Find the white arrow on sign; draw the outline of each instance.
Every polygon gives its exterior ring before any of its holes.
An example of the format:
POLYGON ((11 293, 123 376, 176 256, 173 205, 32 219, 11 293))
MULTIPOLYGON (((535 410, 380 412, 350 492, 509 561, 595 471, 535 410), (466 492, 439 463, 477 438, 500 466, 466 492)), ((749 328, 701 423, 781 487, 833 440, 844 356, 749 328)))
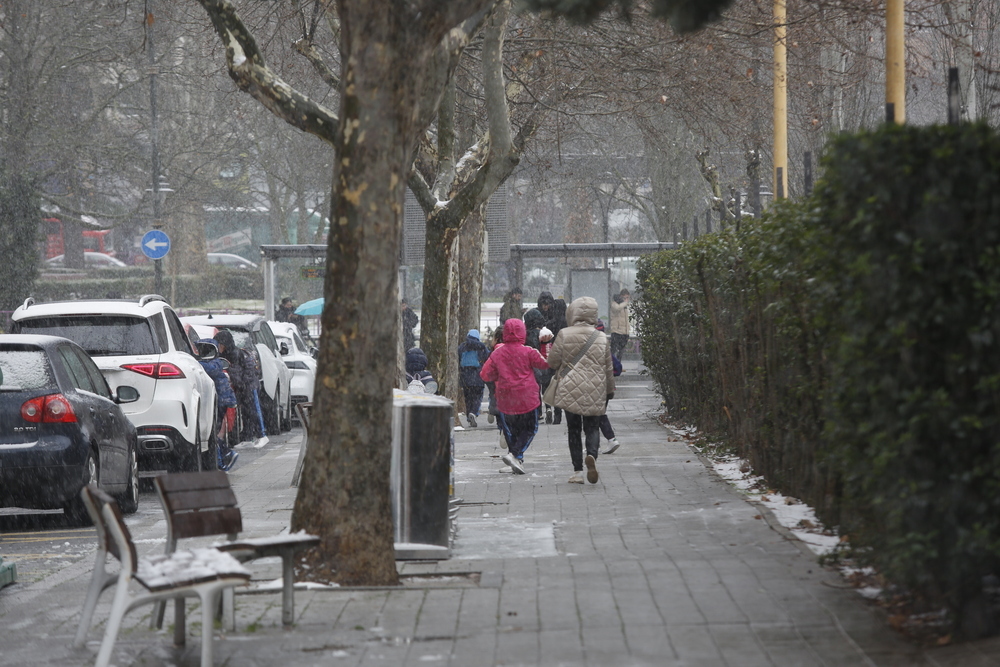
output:
POLYGON ((169 246, 169 242, 162 241, 158 241, 155 239, 150 239, 147 243, 143 244, 147 247, 152 251, 156 252, 158 248, 167 247, 169 246))

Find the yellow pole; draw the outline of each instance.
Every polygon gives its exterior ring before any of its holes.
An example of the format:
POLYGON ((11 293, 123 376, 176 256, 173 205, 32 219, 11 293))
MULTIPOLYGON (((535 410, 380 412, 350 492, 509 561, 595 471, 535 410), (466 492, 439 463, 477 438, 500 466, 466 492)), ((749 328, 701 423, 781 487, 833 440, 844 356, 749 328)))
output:
POLYGON ((774 62, 773 107, 774 141, 773 153, 774 173, 774 196, 776 200, 787 196, 787 161, 787 70, 786 37, 786 0, 774 0, 774 7, 774 62))
POLYGON ((905 123, 906 116, 905 101, 905 53, 904 30, 904 6, 905 0, 886 0, 886 32, 885 43, 886 57, 885 61, 886 73, 886 114, 887 122, 905 123))

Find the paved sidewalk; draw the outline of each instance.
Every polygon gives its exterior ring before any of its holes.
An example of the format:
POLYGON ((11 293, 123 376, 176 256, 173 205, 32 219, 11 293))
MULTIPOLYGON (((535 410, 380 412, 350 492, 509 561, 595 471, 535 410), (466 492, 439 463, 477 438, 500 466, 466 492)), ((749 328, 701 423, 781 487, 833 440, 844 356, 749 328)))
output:
MULTIPOLYGON (((659 402, 642 378, 626 372, 609 413, 623 447, 598 461, 598 484, 567 484, 571 471, 564 426, 543 425, 525 458, 526 476, 503 473, 497 431, 482 418, 479 428, 456 432, 456 495, 462 499, 454 558, 434 563, 399 563, 406 585, 393 589, 296 590, 296 626, 282 629, 280 592, 237 596, 238 632, 218 634, 215 664, 235 666, 378 665, 526 665, 845 666, 1000 665, 1000 639, 923 652, 891 631, 874 608, 830 570, 824 569, 801 543, 750 504, 651 418, 659 402)), ((103 627, 92 629, 86 649, 74 650, 71 643, 93 560, 87 555, 41 581, 0 590, 0 665, 79 665, 93 662, 103 627)), ((295 490, 288 488, 301 437, 297 430, 256 453, 245 452, 231 476, 242 506, 248 535, 276 534, 288 525, 295 490)), ((148 630, 148 606, 129 615, 115 650, 116 665, 199 665, 199 616, 189 611, 188 647, 171 648, 169 629, 158 633, 148 630)), ((155 496, 144 494, 139 513, 128 521, 141 550, 161 552, 165 528, 155 496)), ((105 594, 96 616, 106 619, 111 595, 105 594)), ((280 565, 272 561, 262 578, 278 578, 280 565)))

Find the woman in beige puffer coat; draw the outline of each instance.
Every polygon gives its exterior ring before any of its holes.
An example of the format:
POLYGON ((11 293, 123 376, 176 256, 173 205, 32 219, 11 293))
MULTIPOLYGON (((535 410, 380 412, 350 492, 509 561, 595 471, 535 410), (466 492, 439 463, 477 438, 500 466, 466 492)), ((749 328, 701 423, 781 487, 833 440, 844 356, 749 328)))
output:
POLYGON ((595 327, 598 317, 596 300, 590 297, 580 297, 572 302, 567 310, 567 326, 560 330, 547 357, 548 363, 559 379, 553 405, 566 411, 570 453, 575 474, 568 480, 572 483, 583 483, 582 467, 587 466, 587 480, 592 483, 599 481, 596 466, 600 443, 599 418, 605 413, 607 402, 614 393, 615 386, 609 341, 604 333, 596 331, 595 327), (596 332, 596 337, 578 362, 573 362, 596 332), (583 457, 581 431, 585 438, 586 458, 583 457))

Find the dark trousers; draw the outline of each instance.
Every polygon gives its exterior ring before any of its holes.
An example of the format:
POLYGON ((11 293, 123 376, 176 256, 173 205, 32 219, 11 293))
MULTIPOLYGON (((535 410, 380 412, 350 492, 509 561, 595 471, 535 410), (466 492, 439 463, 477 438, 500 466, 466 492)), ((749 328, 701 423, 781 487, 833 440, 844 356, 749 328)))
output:
MULTIPOLYGON (((560 423, 561 421, 562 409, 558 407, 553 407, 555 418, 555 423, 560 423)), ((544 382, 540 388, 543 395, 553 378, 549 377, 548 381, 544 382)))
POLYGON ((607 414, 600 416, 600 429, 605 438, 609 440, 615 438, 615 433, 607 414))
POLYGON ((622 352, 630 337, 626 334, 611 333, 610 340, 611 354, 620 359, 622 354, 622 352))
POLYGON ((481 385, 477 387, 463 386, 462 388, 464 396, 466 412, 479 416, 481 411, 481 405, 485 388, 481 385))
POLYGON ((522 414, 510 414, 500 413, 497 417, 498 425, 504 436, 507 443, 509 453, 519 460, 523 458, 523 454, 531 443, 538 429, 538 419, 537 410, 522 414))
POLYGON ((599 454, 601 432, 600 425, 601 416, 597 415, 582 416, 571 412, 565 411, 568 430, 568 442, 574 471, 583 471, 583 447, 584 443, 581 438, 581 431, 585 437, 586 453, 592 456, 596 459, 599 454))
POLYGON ((257 404, 252 390, 246 392, 236 391, 239 413, 242 424, 242 432, 239 440, 244 441, 253 440, 264 436, 261 428, 261 418, 257 410, 257 404))

